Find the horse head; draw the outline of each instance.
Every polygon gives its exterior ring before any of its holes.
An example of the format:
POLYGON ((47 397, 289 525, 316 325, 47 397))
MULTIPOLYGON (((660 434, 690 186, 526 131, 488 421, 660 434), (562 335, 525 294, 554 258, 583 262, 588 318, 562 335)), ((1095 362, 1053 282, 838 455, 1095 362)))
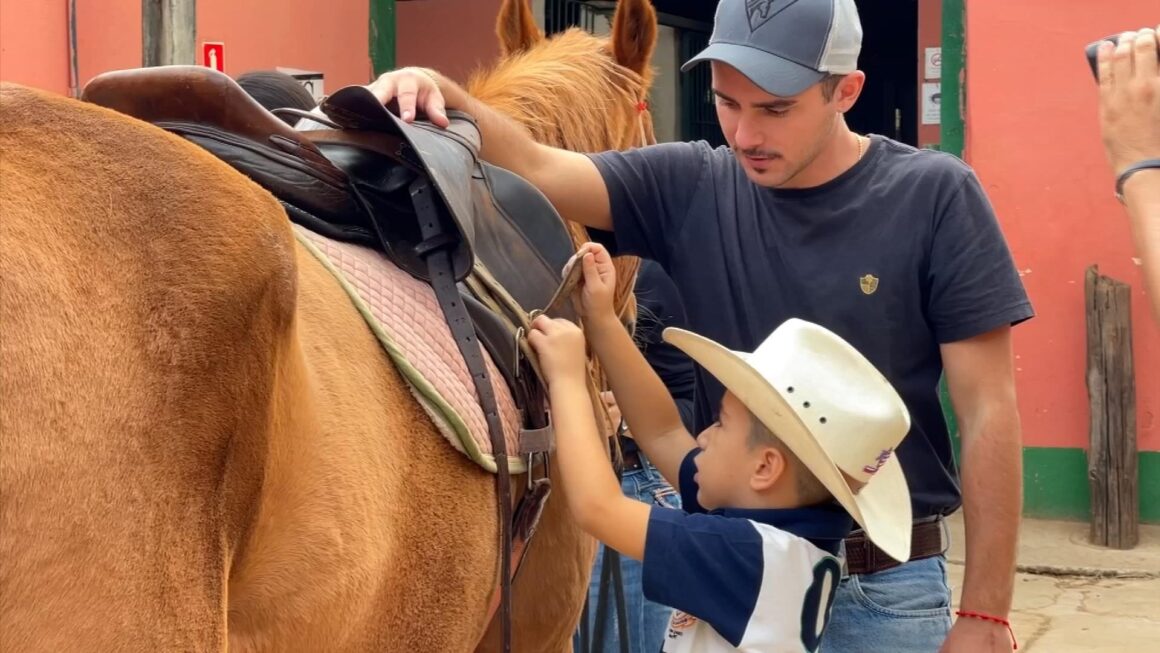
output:
MULTIPOLYGON (((595 36, 575 27, 546 38, 535 22, 529 0, 503 0, 495 27, 503 53, 498 63, 471 76, 466 89, 478 99, 523 125, 539 143, 581 152, 620 150, 656 143, 647 101, 653 75, 649 62, 657 42, 657 16, 649 0, 620 0, 613 18, 610 37, 595 36)), ((626 323, 632 322, 636 313, 632 287, 639 262, 635 257, 616 257, 618 285, 615 304, 626 323)), ((577 245, 590 239, 582 225, 568 224, 577 245)))

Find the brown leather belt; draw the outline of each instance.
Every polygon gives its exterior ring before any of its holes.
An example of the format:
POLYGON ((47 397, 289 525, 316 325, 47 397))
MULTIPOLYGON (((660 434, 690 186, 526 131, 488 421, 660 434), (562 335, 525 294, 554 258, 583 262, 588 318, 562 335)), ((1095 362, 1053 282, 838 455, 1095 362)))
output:
MULTIPOLYGON (((847 574, 870 574, 895 567, 901 564, 873 544, 866 536, 864 531, 859 530, 852 533, 844 540, 845 548, 847 574)), ((913 523, 910 561, 931 557, 943 553, 946 548, 943 541, 943 517, 938 517, 913 523)))
POLYGON ((622 472, 635 471, 643 468, 643 463, 638 451, 629 451, 622 454, 623 463, 622 472))

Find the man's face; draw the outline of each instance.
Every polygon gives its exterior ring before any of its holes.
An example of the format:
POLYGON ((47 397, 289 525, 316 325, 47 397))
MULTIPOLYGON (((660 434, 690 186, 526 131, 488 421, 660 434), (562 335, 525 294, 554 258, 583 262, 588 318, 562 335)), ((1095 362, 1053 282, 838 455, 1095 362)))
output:
POLYGON ((717 115, 724 135, 750 180, 759 185, 769 187, 794 187, 794 178, 814 161, 829 141, 841 113, 840 93, 836 93, 830 101, 824 99, 820 84, 815 84, 796 96, 783 98, 767 93, 734 68, 714 60, 711 64, 717 115))

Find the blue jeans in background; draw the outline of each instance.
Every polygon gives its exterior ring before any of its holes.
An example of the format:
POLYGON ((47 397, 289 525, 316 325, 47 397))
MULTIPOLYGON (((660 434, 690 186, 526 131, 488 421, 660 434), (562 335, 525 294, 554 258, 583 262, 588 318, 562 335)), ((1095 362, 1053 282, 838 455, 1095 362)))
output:
MULTIPOLYGON (((672 609, 644 599, 642 584, 642 563, 620 555, 620 562, 628 622, 629 648, 630 653, 658 653, 661 649, 672 609)), ((658 471, 641 453, 642 468, 623 472, 621 486, 624 495, 649 504, 670 508, 681 508, 680 497, 658 471)), ((594 645, 593 637, 597 627, 596 616, 605 547, 600 544, 590 580, 588 611, 589 638, 594 650, 604 653, 620 653, 615 592, 611 585, 606 591, 607 620, 604 626, 603 648, 594 645)), ((589 653, 580 651, 578 632, 573 639, 575 653, 589 653)))
POLYGON ((945 556, 941 555, 908 562, 900 566, 872 574, 844 577, 838 589, 829 622, 821 641, 821 652, 826 653, 937 653, 951 627, 951 592, 948 584, 945 556))

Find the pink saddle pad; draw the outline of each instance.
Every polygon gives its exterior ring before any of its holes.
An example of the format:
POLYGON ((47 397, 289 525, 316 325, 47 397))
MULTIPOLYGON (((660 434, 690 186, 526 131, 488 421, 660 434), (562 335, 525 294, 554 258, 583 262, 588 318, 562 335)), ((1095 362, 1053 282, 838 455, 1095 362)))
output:
MULTIPOLYGON (((298 240, 333 273, 408 382, 413 392, 444 436, 454 447, 491 473, 497 472, 485 417, 468 371, 431 287, 407 274, 375 250, 330 239, 295 224, 298 240)), ((485 348, 483 352, 502 419, 511 473, 523 473, 526 466, 522 458, 513 454, 519 451, 520 415, 511 392, 485 348)))

